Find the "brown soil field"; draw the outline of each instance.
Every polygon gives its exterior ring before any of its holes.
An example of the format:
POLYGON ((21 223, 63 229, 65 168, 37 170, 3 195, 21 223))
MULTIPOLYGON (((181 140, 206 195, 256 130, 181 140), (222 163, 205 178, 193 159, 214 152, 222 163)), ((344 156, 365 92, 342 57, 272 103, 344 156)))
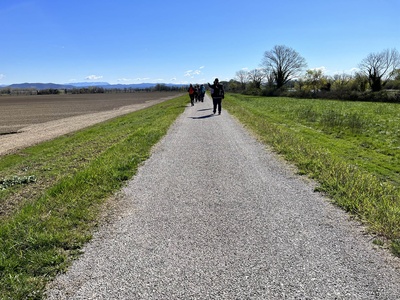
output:
POLYGON ((132 112, 181 95, 183 93, 171 92, 136 92, 132 93, 117 93, 70 95, 16 96, 0 96, 0 155, 4 155, 40 142, 51 139, 118 116, 132 112))

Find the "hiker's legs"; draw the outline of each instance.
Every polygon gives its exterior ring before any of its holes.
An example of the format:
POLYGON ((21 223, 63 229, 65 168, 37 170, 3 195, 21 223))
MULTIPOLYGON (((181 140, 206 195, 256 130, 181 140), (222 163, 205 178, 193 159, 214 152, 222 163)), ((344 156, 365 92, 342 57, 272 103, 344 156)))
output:
POLYGON ((219 114, 221 113, 222 103, 222 98, 217 98, 216 101, 216 106, 218 106, 214 108, 214 111, 216 111, 215 108, 218 108, 218 112, 219 114))
POLYGON ((213 98, 213 113, 215 114, 216 113, 218 100, 215 98, 213 98))

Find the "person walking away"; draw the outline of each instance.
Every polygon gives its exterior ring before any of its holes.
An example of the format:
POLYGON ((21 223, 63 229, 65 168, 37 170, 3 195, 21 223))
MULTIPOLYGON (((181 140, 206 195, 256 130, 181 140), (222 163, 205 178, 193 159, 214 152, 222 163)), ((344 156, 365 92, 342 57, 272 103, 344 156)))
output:
POLYGON ((222 84, 220 84, 218 79, 217 77, 214 81, 214 85, 213 83, 211 86, 209 82, 208 85, 212 90, 211 97, 212 95, 213 103, 213 113, 215 114, 218 108, 218 113, 221 114, 222 104, 222 100, 224 97, 224 88, 222 84))
POLYGON ((205 92, 206 92, 204 84, 201 84, 200 87, 200 101, 203 102, 204 102, 204 100, 205 92))
POLYGON ((196 85, 194 87, 194 92, 195 102, 198 102, 199 98, 199 87, 200 86, 196 85))
POLYGON ((191 101, 191 106, 194 106, 194 102, 195 92, 194 88, 191 83, 188 89, 189 96, 191 101))

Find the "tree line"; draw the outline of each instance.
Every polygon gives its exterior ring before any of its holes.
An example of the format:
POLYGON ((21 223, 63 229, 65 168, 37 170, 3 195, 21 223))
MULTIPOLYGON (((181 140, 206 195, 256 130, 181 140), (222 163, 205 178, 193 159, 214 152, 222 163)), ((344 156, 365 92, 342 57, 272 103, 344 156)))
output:
POLYGON ((87 87, 64 89, 56 89, 52 88, 39 90, 30 88, 25 89, 17 88, 12 89, 8 87, 0 89, 0 96, 3 95, 48 95, 71 94, 87 94, 110 93, 108 94, 117 93, 127 93, 142 92, 165 91, 176 91, 185 92, 188 88, 185 86, 168 86, 165 84, 157 84, 153 87, 145 88, 107 88, 94 86, 92 87, 87 87))
POLYGON ((227 90, 249 94, 271 96, 313 97, 339 99, 400 102, 400 53, 395 49, 387 49, 377 53, 371 53, 358 64, 358 71, 353 74, 338 74, 331 76, 325 75, 322 69, 307 69, 307 62, 298 52, 291 48, 283 45, 276 45, 270 50, 265 52, 259 68, 250 71, 242 70, 236 72, 235 78, 227 83, 227 90))

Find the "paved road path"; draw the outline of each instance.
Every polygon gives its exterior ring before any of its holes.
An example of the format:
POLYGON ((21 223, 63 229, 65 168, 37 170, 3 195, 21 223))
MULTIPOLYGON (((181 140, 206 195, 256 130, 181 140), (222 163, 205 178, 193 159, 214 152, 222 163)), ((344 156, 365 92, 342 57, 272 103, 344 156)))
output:
POLYGON ((400 299, 399 261, 373 247, 370 238, 362 233, 362 229, 320 195, 314 192, 311 184, 292 174, 288 168, 254 139, 224 110, 221 116, 212 116, 211 101, 207 99, 202 103, 187 108, 165 138, 155 149, 154 153, 124 190, 113 221, 99 230, 81 258, 75 262, 67 273, 57 278, 49 292, 49 299, 400 299))

